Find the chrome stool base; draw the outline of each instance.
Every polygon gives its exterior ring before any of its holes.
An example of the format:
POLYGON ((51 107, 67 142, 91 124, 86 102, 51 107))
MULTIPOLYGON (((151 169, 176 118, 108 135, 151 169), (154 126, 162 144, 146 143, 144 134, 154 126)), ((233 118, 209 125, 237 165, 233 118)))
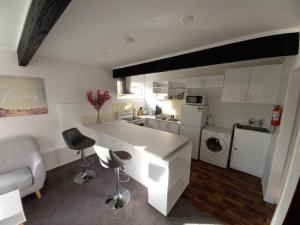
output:
POLYGON ((105 201, 107 206, 114 209, 119 209, 123 207, 130 201, 131 195, 128 189, 120 188, 119 191, 114 194, 110 195, 105 201))
POLYGON ((90 170, 86 170, 85 172, 82 171, 77 174, 74 178, 74 182, 78 184, 82 184, 86 183, 96 177, 96 173, 94 171, 90 170))

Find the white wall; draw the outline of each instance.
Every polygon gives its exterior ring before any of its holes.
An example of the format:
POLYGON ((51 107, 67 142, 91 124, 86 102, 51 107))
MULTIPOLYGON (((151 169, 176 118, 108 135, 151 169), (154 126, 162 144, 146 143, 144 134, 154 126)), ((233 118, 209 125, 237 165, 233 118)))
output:
POLYGON ((214 117, 208 122, 212 125, 224 127, 232 128, 234 123, 238 123, 247 124, 249 118, 262 119, 264 120, 264 126, 269 127, 271 115, 271 111, 274 105, 266 104, 247 104, 225 103, 221 103, 222 92, 222 88, 204 88, 202 93, 208 96, 208 102, 209 112, 214 117))
POLYGON ((300 69, 300 54, 293 56, 285 57, 283 69, 283 75, 281 78, 281 84, 279 96, 278 103, 284 106, 283 110, 283 116, 282 120, 281 125, 275 134, 271 138, 269 150, 262 179, 263 189, 265 194, 264 196, 265 200, 269 202, 274 203, 278 202, 283 187, 285 182, 285 177, 283 177, 287 172, 290 161, 289 157, 291 157, 289 146, 291 139, 294 122, 294 117, 296 108, 295 107, 296 102, 298 97, 299 91, 297 87, 299 72, 291 75, 293 71, 296 71, 300 69))
POLYGON ((277 206, 272 220, 271 225, 282 225, 285 218, 294 195, 297 185, 299 181, 300 171, 300 129, 299 125, 300 115, 300 100, 298 103, 298 110, 297 115, 298 125, 295 127, 294 132, 294 141, 292 146, 291 147, 291 158, 289 162, 288 168, 286 173, 286 177, 283 189, 282 194, 279 201, 277 206))
MULTIPOLYGON (((273 134, 271 138, 270 143, 268 154, 266 160, 264 171, 262 178, 263 191, 265 192, 265 196, 268 201, 273 203, 274 201, 275 203, 275 198, 274 193, 270 191, 270 186, 268 185, 270 174, 271 176, 271 170, 273 159, 278 137, 279 132, 280 134, 281 126, 279 126, 279 127, 275 134, 273 134)), ((287 88, 290 76, 291 70, 293 70, 293 65, 294 67, 296 57, 294 56, 289 56, 291 57, 286 57, 283 64, 283 72, 281 76, 280 83, 279 94, 276 102, 282 106, 284 106, 286 99, 287 92, 287 88)), ((273 191, 274 189, 278 190, 278 186, 276 188, 272 187, 273 191)))
MULTIPOLYGON (((112 74, 99 68, 60 61, 44 57, 35 57, 27 67, 19 67, 16 52, 8 50, 0 50, 0 75, 12 75, 25 76, 40 77, 44 78, 48 105, 48 114, 14 117, 0 118, 0 138, 21 135, 31 135, 36 137, 47 164, 48 169, 72 160, 76 158, 75 152, 65 149, 66 146, 61 135, 62 128, 57 106, 59 103, 82 103, 86 102, 85 98, 85 94, 88 89, 107 89, 114 93, 114 83, 112 78, 112 74)), ((110 106, 106 106, 107 112, 111 112, 111 101, 110 106)))

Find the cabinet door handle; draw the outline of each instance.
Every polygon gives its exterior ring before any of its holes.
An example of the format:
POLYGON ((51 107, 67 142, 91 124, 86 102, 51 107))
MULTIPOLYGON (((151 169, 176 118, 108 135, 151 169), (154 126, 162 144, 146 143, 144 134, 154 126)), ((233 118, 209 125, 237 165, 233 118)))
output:
POLYGON ((234 150, 237 151, 239 149, 236 147, 234 147, 234 150))

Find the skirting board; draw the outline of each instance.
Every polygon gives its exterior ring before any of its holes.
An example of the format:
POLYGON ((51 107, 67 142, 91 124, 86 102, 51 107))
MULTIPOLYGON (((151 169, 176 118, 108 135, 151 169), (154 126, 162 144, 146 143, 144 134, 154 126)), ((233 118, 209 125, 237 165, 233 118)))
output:
MULTIPOLYGON (((44 161, 45 161, 47 171, 66 164, 72 162, 81 158, 81 154, 77 155, 77 151, 71 150, 67 148, 63 148, 61 149, 57 149, 57 150, 45 153, 42 153, 44 161)), ((86 152, 86 157, 95 153, 93 149, 94 148, 92 148, 85 150, 86 152)))
POLYGON ((261 184, 262 188, 263 196, 265 196, 266 188, 265 180, 262 178, 261 179, 261 184))
POLYGON ((263 197, 264 201, 269 203, 272 204, 277 204, 276 200, 274 196, 268 195, 266 194, 266 190, 267 186, 265 182, 264 183, 264 179, 261 179, 262 189, 263 193, 263 197))

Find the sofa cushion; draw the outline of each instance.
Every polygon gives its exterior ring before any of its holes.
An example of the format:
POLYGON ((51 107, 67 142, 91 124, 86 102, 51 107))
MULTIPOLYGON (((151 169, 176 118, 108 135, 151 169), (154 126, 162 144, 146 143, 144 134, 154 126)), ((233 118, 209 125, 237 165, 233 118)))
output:
POLYGON ((20 189, 20 191, 27 188, 31 187, 33 184, 33 178, 30 167, 22 167, 15 170, 13 170, 3 174, 0 174, 0 194, 6 193, 12 191, 16 189, 20 189))

